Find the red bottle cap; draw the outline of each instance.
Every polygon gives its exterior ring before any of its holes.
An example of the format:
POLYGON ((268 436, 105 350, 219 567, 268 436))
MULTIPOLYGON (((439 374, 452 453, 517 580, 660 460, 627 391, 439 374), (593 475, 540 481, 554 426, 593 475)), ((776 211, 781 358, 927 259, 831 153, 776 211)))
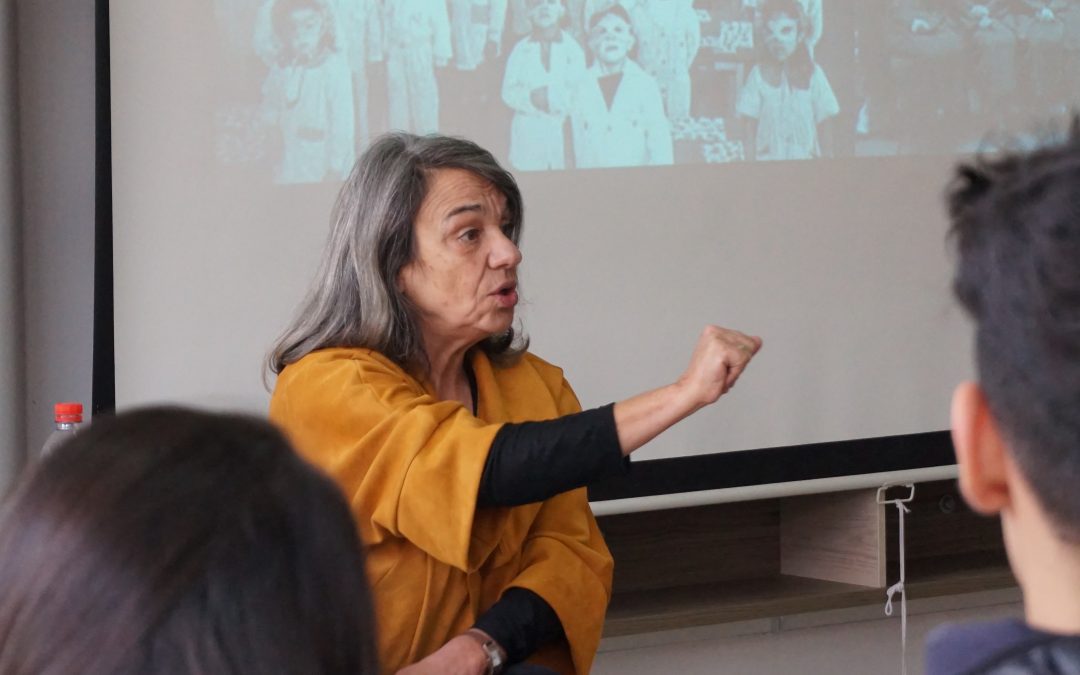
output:
POLYGON ((60 423, 81 423, 83 420, 83 404, 75 402, 65 402, 61 403, 56 403, 54 407, 54 412, 55 422, 60 423))

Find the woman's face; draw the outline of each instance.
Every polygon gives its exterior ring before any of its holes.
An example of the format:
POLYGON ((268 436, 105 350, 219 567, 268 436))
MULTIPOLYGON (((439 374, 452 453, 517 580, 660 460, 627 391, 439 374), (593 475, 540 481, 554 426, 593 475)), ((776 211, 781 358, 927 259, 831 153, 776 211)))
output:
POLYGON ((509 227, 505 196, 483 178, 462 169, 441 169, 430 173, 427 193, 414 222, 414 259, 401 270, 398 277, 399 288, 413 305, 426 348, 470 346, 492 335, 504 332, 511 326, 517 301, 517 268, 522 258, 520 251, 506 233, 509 227))

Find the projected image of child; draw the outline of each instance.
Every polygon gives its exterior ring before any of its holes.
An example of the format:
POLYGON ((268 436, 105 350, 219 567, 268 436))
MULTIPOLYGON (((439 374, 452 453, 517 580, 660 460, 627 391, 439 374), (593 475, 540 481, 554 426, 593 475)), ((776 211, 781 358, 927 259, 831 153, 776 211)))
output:
MULTIPOLYGON (((566 9, 566 24, 571 35, 582 44, 586 37, 585 33, 587 20, 586 9, 589 3, 596 0, 565 0, 564 5, 566 9)), ((529 7, 528 0, 509 0, 509 25, 511 33, 518 38, 522 37, 530 33, 532 29, 531 21, 529 17, 529 7)))
POLYGON ((580 168, 637 166, 671 164, 673 160, 673 147, 670 126, 664 110, 662 96, 655 80, 628 56, 635 42, 629 14, 620 6, 616 5, 591 16, 588 43, 593 61, 575 96, 571 115, 576 166, 580 168))
MULTIPOLYGON (((806 43, 812 55, 822 36, 824 29, 824 22, 822 0, 799 0, 807 19, 808 29, 806 43)), ((744 6, 755 8, 755 13, 759 18, 762 0, 743 0, 744 6)))
POLYGON ((691 110, 692 91, 690 69, 701 45, 701 26, 691 0, 624 0, 623 4, 628 9, 638 42, 638 59, 642 67, 657 80, 664 98, 667 115, 672 121, 689 118, 691 110))
POLYGON ((565 169, 565 133, 572 92, 585 73, 585 57, 582 48, 560 25, 566 10, 561 0, 527 0, 532 32, 515 46, 508 59, 502 87, 502 99, 514 112, 511 128, 509 161, 517 169, 528 170, 565 169))
POLYGON ((272 29, 279 48, 263 86, 263 117, 268 124, 280 129, 281 147, 275 170, 275 180, 280 183, 302 183, 344 178, 355 160, 353 91, 351 72, 344 56, 338 48, 333 14, 325 0, 275 0, 271 10, 272 29))
POLYGON ((738 96, 736 110, 743 123, 744 152, 747 159, 775 160, 790 159, 805 159, 831 155, 832 137, 830 122, 839 112, 839 104, 824 72, 814 61, 807 45, 807 18, 798 0, 766 0, 762 3, 758 42, 763 48, 760 61, 751 70, 738 96))
POLYGON ((445 0, 386 0, 383 5, 383 41, 385 49, 389 105, 389 122, 392 129, 424 134, 436 132, 439 125, 439 92, 434 69, 446 67, 452 55, 449 19, 445 0))

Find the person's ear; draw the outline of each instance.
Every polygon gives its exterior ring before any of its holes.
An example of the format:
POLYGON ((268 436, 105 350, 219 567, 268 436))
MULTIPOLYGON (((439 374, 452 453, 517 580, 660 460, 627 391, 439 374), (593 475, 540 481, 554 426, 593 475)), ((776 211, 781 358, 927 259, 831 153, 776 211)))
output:
POLYGON ((966 501, 972 509, 986 515, 996 515, 1010 504, 1011 499, 1007 477, 1008 449, 996 421, 993 417, 983 392, 976 382, 964 382, 955 389, 952 400, 951 415, 952 436, 959 470, 959 487, 966 501))

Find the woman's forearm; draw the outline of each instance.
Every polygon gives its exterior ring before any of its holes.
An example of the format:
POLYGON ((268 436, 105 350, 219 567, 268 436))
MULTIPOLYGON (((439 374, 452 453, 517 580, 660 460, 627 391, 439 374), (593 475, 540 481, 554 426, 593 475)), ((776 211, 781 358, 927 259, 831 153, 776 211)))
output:
POLYGON ((628 455, 670 427, 702 407, 693 401, 684 387, 677 383, 640 394, 615 404, 614 409, 614 416, 619 442, 623 456, 628 455))
POLYGON ((762 343, 758 338, 710 325, 702 332, 687 369, 675 383, 646 392, 614 404, 546 421, 506 424, 500 429, 491 446, 481 479, 477 503, 480 507, 513 506, 542 501, 559 494, 626 471, 628 455, 682 419, 717 400, 732 387, 762 343))

